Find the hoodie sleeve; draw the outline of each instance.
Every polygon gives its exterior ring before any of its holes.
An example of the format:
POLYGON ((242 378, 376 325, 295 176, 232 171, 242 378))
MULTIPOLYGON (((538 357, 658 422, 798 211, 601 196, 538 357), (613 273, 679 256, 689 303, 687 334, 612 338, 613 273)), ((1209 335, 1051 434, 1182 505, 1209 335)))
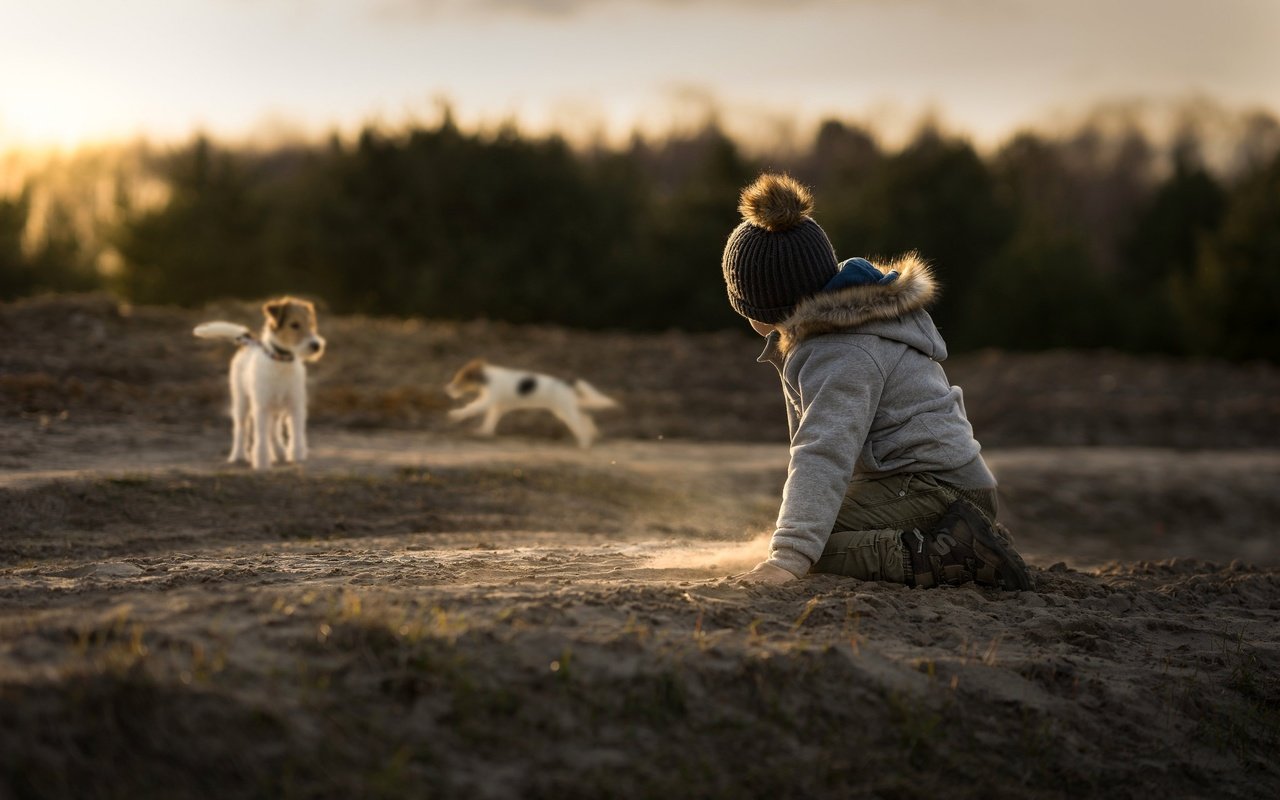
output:
POLYGON ((868 352, 855 343, 827 341, 810 343, 794 352, 786 367, 800 396, 799 421, 791 439, 790 462, 780 510, 771 544, 770 562, 800 576, 806 573, 822 554, 842 504, 883 390, 884 378, 880 368, 868 352))

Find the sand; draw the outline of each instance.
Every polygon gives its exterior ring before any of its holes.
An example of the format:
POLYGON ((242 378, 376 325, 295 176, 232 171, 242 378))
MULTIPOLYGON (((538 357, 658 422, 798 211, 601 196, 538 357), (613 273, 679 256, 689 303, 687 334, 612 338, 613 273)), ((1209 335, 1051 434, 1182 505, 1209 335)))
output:
MULTIPOLYGON (((1280 480, 1280 452, 1264 438, 1188 447, 1195 420, 1177 416, 1164 437, 1101 404, 1090 431, 1110 431, 1102 444, 1010 434, 986 453, 1001 482, 1004 513, 1039 582, 1033 593, 964 587, 925 591, 819 575, 779 588, 746 588, 724 579, 762 556, 786 466, 786 445, 775 435, 678 436, 679 402, 633 406, 657 374, 600 386, 628 399, 630 418, 600 417, 606 440, 584 452, 541 420, 521 420, 497 440, 481 440, 431 418, 439 387, 423 384, 400 405, 317 415, 310 463, 258 473, 222 463, 229 433, 219 413, 222 352, 177 362, 184 342, 155 339, 202 316, 170 309, 120 310, 95 298, 0 306, 0 332, 39 342, 51 315, 68 309, 107 331, 98 351, 3 349, 0 469, 0 798, 39 797, 1151 797, 1268 797, 1280 792, 1280 480), (70 378, 99 390, 72 397, 70 378)), ((353 339, 370 325, 393 352, 435 336, 444 362, 466 350, 458 328, 382 322, 334 320, 353 339)), ((635 352, 752 347, 752 339, 609 335, 635 352)), ((1217 366, 1227 407, 1274 377, 1268 368, 1217 366)), ((519 346, 546 359, 578 334, 530 328, 519 346)), ((386 399, 407 388, 373 372, 357 381, 367 397, 386 399)), ((1264 422, 1274 410, 1260 399, 1248 413, 1264 422)), ((1197 400, 1218 409, 1209 386, 1197 400)), ((1005 430, 1033 430, 1025 418, 1005 430)))

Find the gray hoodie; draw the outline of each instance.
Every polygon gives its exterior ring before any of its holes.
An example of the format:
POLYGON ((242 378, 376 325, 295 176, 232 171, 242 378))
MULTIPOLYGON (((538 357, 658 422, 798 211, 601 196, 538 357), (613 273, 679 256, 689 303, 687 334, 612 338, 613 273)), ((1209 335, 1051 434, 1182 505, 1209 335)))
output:
POLYGON ((798 575, 804 575, 822 554, 851 481, 873 479, 900 472, 928 472, 943 481, 964 489, 988 489, 996 486, 966 417, 960 388, 949 385, 940 363, 947 357, 946 345, 925 308, 936 295, 936 286, 928 267, 913 253, 884 268, 898 270, 901 276, 890 284, 853 286, 816 295, 799 303, 793 313, 771 335, 760 359, 778 368, 786 401, 791 442, 789 467, 769 561, 798 575))

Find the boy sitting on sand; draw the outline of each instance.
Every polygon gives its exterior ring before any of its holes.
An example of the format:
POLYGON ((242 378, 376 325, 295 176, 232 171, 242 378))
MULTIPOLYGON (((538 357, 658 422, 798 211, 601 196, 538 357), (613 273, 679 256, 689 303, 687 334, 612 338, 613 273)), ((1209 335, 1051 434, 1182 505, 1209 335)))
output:
POLYGON ((1031 589, 1030 575, 1002 528, 996 527, 996 481, 985 463, 964 411, 960 388, 949 385, 941 365, 947 348, 926 309, 937 291, 929 268, 912 253, 880 269, 858 257, 838 264, 830 241, 813 218, 809 191, 786 175, 765 174, 743 191, 739 208, 745 220, 729 236, 722 262, 730 303, 768 342, 759 360, 773 364, 781 376, 791 439, 790 462, 769 558, 738 578, 754 583, 784 583, 813 571, 924 587, 971 582, 1008 589, 1031 589))

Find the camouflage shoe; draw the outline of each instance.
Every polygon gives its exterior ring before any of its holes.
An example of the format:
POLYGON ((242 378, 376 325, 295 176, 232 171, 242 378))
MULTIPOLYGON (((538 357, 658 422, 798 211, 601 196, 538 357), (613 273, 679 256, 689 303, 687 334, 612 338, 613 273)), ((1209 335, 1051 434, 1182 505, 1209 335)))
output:
POLYGON ((1025 565, 1002 526, 993 526, 976 510, 965 501, 957 500, 946 511, 935 526, 926 533, 916 529, 902 533, 903 544, 907 551, 910 570, 909 585, 926 588, 942 584, 957 585, 972 581, 981 585, 1013 590, 1032 590, 1033 581, 1025 565))

